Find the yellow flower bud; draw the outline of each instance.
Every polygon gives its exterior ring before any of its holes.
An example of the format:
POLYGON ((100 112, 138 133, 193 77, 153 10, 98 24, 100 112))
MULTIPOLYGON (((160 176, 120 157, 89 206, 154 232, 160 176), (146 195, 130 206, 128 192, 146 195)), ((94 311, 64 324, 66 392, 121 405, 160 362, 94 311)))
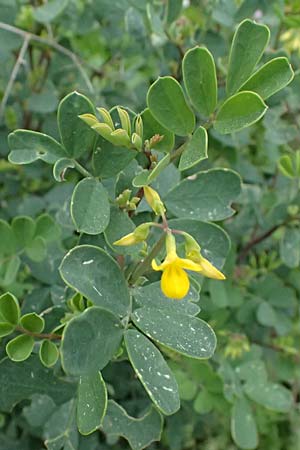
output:
POLYGON ((96 108, 101 115, 102 118, 105 123, 113 130, 115 129, 114 124, 111 117, 110 113, 104 108, 98 108, 100 107, 96 108))
POLYGON ((81 120, 82 120, 88 125, 91 127, 98 123, 98 119, 92 114, 86 113, 88 114, 82 114, 78 116, 81 120))
POLYGON ((137 244, 146 240, 150 231, 151 223, 145 223, 140 225, 131 233, 122 237, 122 238, 118 240, 113 243, 114 245, 123 246, 128 246, 137 244))
POLYGON ((138 136, 142 139, 143 139, 143 122, 141 116, 138 115, 135 122, 135 131, 138 136))
POLYGON ((126 110, 119 107, 117 107, 117 109, 120 119, 122 128, 127 132, 128 136, 132 135, 131 134, 131 123, 129 115, 127 111, 126 110))
POLYGON ((166 210, 163 203, 160 198, 159 194, 152 188, 148 186, 144 186, 144 192, 145 198, 150 207, 152 208, 156 215, 160 215, 166 211, 166 210))
POLYGON ((137 150, 141 151, 142 149, 143 144, 142 140, 138 134, 134 133, 133 133, 131 137, 131 140, 133 145, 137 150))

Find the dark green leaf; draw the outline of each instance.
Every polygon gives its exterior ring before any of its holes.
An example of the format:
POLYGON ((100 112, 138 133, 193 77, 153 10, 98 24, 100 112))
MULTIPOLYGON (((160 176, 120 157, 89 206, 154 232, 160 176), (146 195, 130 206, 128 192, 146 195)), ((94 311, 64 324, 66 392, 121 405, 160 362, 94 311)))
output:
POLYGON ((107 411, 103 423, 103 432, 108 435, 108 437, 122 436, 129 442, 130 446, 133 450, 141 450, 149 446, 152 442, 160 440, 162 431, 163 421, 161 414, 152 405, 150 408, 142 417, 136 418, 129 416, 125 410, 113 400, 109 400, 107 411))
POLYGON ((35 356, 31 356, 28 360, 18 364, 11 361, 7 358, 3 359, 0 363, 0 410, 8 412, 18 403, 22 400, 30 398, 34 394, 45 394, 51 397, 56 404, 60 404, 72 398, 75 393, 75 385, 65 381, 54 375, 53 371, 47 369, 41 365, 39 358, 35 356))
POLYGON ((81 314, 70 321, 64 329, 61 347, 61 358, 63 367, 66 373, 76 376, 87 375, 99 371, 108 364, 116 352, 121 342, 122 334, 122 328, 121 324, 116 316, 107 310, 97 307, 90 307, 81 314))
POLYGON ((63 148, 55 139, 45 134, 28 130, 16 130, 8 136, 8 142, 10 150, 10 153, 8 157, 10 162, 16 164, 28 164, 40 159, 48 163, 52 164, 59 159, 66 156, 65 150, 63 148))
POLYGON ((85 178, 78 183, 75 188, 72 196, 71 205, 71 213, 73 220, 78 232, 83 232, 87 234, 99 234, 105 230, 109 222, 110 214, 110 207, 107 192, 99 181, 93 178, 85 178))
POLYGON ((168 210, 178 217, 212 221, 221 220, 234 214, 234 210, 230 206, 240 193, 241 185, 241 181, 238 174, 228 169, 212 169, 205 172, 201 172, 191 179, 185 179, 169 192, 165 199, 165 202, 168 210))
POLYGON ((163 136, 162 142, 157 143, 153 148, 158 151, 169 152, 173 149, 174 145, 174 133, 170 132, 167 128, 163 127, 153 116, 147 107, 143 112, 141 116, 143 121, 143 140, 150 140, 154 135, 158 135, 163 136))
POLYGON ((262 24, 258 24, 253 21, 247 19, 240 23, 235 33, 230 51, 229 64, 227 78, 227 93, 231 95, 240 89, 241 86, 247 81, 261 57, 269 41, 270 33, 269 28, 262 24))
POLYGON ((75 91, 63 98, 58 107, 58 123, 61 139, 64 146, 69 157, 76 158, 89 151, 93 148, 97 135, 90 127, 81 120, 78 116, 82 114, 89 113, 94 114, 95 112, 93 106, 87 97, 75 91))
POLYGON ((236 399, 232 410, 231 419, 231 430, 232 436, 235 442, 239 448, 246 449, 255 449, 258 444, 258 434, 256 424, 249 404, 247 400, 243 397, 236 399))
POLYGON ((106 412, 107 404, 107 392, 105 383, 100 372, 96 373, 80 377, 78 389, 77 412, 77 424, 80 434, 86 435, 96 431, 101 425, 106 412))
POLYGON ((125 341, 126 347, 130 361, 137 375, 151 399, 157 407, 163 414, 168 415, 175 413, 180 408, 180 403, 177 384, 173 374, 159 351, 152 342, 136 330, 132 329, 125 332, 125 341))
POLYGON ((65 256, 61 264, 60 271, 63 280, 70 286, 92 301, 95 305, 103 307, 118 315, 124 316, 128 309, 130 301, 127 284, 118 264, 103 250, 97 247, 87 245, 83 245, 74 248, 65 256))
POLYGON ((294 73, 290 64, 286 57, 279 57, 273 59, 264 65, 252 75, 250 79, 242 86, 241 90, 245 91, 253 91, 257 93, 261 98, 265 100, 283 88, 293 80, 294 73))
POLYGON ((151 113, 158 122, 172 132, 180 136, 185 136, 193 132, 195 124, 195 118, 193 113, 187 104, 181 87, 175 79, 171 77, 161 77, 153 83, 148 92, 147 99, 148 106, 151 113))
POLYGON ((234 95, 226 100, 221 107, 218 112, 214 123, 214 127, 219 133, 224 134, 232 133, 238 131, 255 123, 265 114, 267 107, 259 95, 253 92, 247 91, 243 91, 234 95))
POLYGON ((187 51, 183 59, 182 66, 184 82, 187 92, 191 102, 197 111, 204 116, 208 116, 215 111, 217 100, 217 84, 216 71, 213 57, 207 49, 203 47, 196 47, 187 51))
POLYGON ((184 151, 180 159, 179 168, 182 171, 192 167, 204 159, 208 158, 207 154, 208 136, 205 128, 199 127, 194 133, 191 139, 185 146, 184 151))
POLYGON ((210 358, 214 353, 216 345, 216 337, 211 327, 201 319, 188 316, 172 311, 159 310, 150 306, 138 309, 133 313, 132 318, 135 325, 149 337, 155 341, 177 352, 193 358, 201 359, 210 358))

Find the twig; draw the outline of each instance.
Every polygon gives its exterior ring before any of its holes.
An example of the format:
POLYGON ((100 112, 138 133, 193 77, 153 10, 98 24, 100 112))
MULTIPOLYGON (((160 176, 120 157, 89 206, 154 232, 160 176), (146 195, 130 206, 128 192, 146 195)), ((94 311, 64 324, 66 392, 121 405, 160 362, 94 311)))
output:
POLYGON ((1 102, 0 109, 0 118, 3 115, 7 101, 16 78, 21 65, 23 63, 25 54, 27 50, 30 39, 30 37, 26 35, 25 34, 23 43, 12 71, 1 102))
POLYGON ((28 40, 27 45, 29 41, 34 41, 53 48, 59 52, 69 57, 77 68, 85 82, 90 92, 94 94, 94 89, 92 84, 82 65, 83 64, 79 57, 75 53, 70 50, 59 44, 55 41, 51 39, 44 38, 34 34, 8 24, 0 22, 0 29, 2 29, 19 35, 28 40))
POLYGON ((61 340, 62 338, 62 336, 58 334, 52 333, 37 333, 31 332, 17 325, 16 330, 24 334, 37 338, 42 339, 57 340, 61 340))
POLYGON ((241 262, 243 261, 251 249, 258 244, 269 237, 278 229, 283 226, 287 225, 291 222, 295 220, 300 220, 300 217, 297 216, 289 218, 280 224, 275 225, 265 232, 260 235, 256 237, 253 237, 250 241, 241 251, 238 258, 238 261, 241 262))

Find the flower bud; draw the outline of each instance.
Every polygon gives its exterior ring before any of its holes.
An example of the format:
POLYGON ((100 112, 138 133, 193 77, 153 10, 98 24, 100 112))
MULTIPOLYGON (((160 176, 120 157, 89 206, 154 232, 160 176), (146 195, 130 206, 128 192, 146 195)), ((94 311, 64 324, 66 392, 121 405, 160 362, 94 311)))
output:
POLYGON ((135 133, 133 133, 131 137, 131 140, 133 145, 137 150, 141 151, 142 149, 143 144, 142 140, 139 135, 138 135, 135 133))
POLYGON ((166 211, 166 210, 163 203, 160 198, 159 194, 152 188, 148 186, 144 186, 144 194, 147 202, 151 208, 152 208, 156 215, 160 215, 166 211))
POLYGON ((117 109, 120 119, 122 128, 127 132, 128 136, 132 135, 131 134, 131 123, 129 115, 127 111, 126 110, 119 107, 117 107, 117 109))
POLYGON ((130 140, 128 133, 123 129, 117 129, 111 133, 110 136, 110 140, 114 145, 118 146, 122 146, 129 147, 131 143, 130 140))
POLYGON ((134 245, 144 241, 147 239, 151 225, 151 223, 145 223, 140 225, 131 233, 122 237, 122 238, 118 240, 113 243, 115 245, 121 246, 125 246, 134 245))
POLYGON ((135 122, 135 131, 138 136, 142 139, 143 139, 143 123, 142 119, 140 115, 138 115, 135 122))
POLYGON ((105 108, 96 108, 99 113, 100 113, 103 120, 111 129, 112 130, 116 129, 115 128, 110 114, 105 108))
POLYGON ((82 120, 88 125, 91 127, 95 126, 94 125, 99 123, 98 119, 92 114, 86 113, 88 114, 82 114, 78 116, 81 120, 82 120))

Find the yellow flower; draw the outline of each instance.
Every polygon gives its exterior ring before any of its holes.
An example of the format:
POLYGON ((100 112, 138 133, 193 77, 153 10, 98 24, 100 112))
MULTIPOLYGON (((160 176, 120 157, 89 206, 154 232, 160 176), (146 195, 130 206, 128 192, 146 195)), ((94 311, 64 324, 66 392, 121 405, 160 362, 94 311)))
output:
POLYGON ((176 244, 174 236, 172 234, 168 233, 166 240, 166 247, 167 255, 162 264, 158 265, 155 260, 152 260, 152 268, 156 271, 163 271, 161 279, 161 288, 163 293, 168 297, 175 299, 181 299, 187 295, 190 286, 190 282, 187 274, 184 270, 190 270, 198 272, 203 271, 200 265, 188 259, 178 257, 176 250, 176 244))

